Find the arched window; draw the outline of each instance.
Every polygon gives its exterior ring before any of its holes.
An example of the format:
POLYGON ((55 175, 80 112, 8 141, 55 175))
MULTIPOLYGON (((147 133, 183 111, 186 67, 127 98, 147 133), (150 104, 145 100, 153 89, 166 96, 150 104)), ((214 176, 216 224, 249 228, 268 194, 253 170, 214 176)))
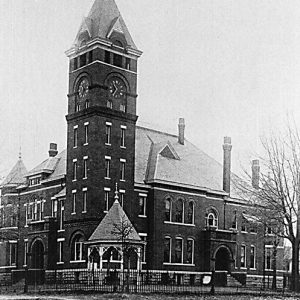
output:
POLYGON ((166 198, 168 199, 165 199, 165 221, 166 221, 170 222, 171 220, 171 202, 170 198, 166 198))
POLYGON ((218 228, 218 216, 217 212, 213 209, 210 209, 206 214, 206 227, 213 227, 218 228))
POLYGON ((83 250, 83 245, 84 239, 82 235, 80 234, 76 234, 72 240, 71 249, 71 260, 76 261, 81 261, 84 259, 83 250))
POLYGON ((170 263, 171 261, 171 245, 172 241, 171 237, 167 236, 165 236, 164 241, 164 262, 166 263, 170 263))
POLYGON ((187 218, 186 222, 189 224, 194 224, 194 205, 193 201, 190 201, 188 204, 187 214, 187 218))
POLYGON ((183 216, 184 212, 183 201, 182 199, 178 199, 175 204, 175 222, 179 223, 183 223, 183 216))
POLYGON ((121 261, 121 256, 118 250, 114 247, 110 247, 104 252, 102 257, 103 261, 108 262, 116 261, 117 262, 121 261))
POLYGON ((122 47, 124 47, 121 41, 117 40, 116 40, 113 42, 116 46, 124 48, 122 47))

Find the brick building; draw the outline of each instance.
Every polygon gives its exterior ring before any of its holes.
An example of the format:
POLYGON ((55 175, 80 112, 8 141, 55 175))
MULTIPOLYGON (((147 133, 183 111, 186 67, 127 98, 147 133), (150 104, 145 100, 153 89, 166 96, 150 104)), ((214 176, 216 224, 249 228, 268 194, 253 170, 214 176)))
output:
MULTIPOLYGON (((56 144, 51 143, 48 157, 28 173, 20 157, 16 165, 1 186, 1 219, 0 268, 7 270, 27 267, 37 269, 75 269, 86 268, 91 261, 93 252, 97 258, 96 267, 104 267, 107 260, 107 247, 114 248, 111 255, 116 264, 121 260, 110 235, 101 234, 106 230, 103 224, 104 217, 113 215, 112 210, 120 216, 124 213, 134 228, 131 242, 137 246, 138 259, 143 269, 178 271, 185 272, 200 272, 213 270, 244 271, 250 274, 262 274, 264 269, 271 272, 272 264, 272 244, 274 237, 271 232, 265 231, 251 212, 251 207, 242 199, 232 183, 238 179, 230 170, 231 160, 231 139, 226 137, 223 144, 224 160, 222 165, 185 139, 185 119, 179 119, 177 136, 137 125, 137 71, 138 59, 142 53, 135 45, 114 0, 95 0, 88 17, 83 20, 73 46, 66 53, 70 61, 67 124, 67 149, 58 153, 56 144)), ((258 184, 259 165, 255 160, 252 168, 254 186, 258 184)), ((283 243, 279 245, 277 269, 282 271, 283 243)))

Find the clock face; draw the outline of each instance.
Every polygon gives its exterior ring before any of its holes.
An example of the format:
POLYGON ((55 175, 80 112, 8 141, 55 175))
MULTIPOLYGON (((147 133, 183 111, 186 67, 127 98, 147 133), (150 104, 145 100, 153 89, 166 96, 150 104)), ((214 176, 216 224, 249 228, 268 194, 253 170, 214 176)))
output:
POLYGON ((124 83, 121 79, 117 78, 110 79, 108 88, 110 95, 112 95, 114 98, 119 99, 124 98, 126 94, 126 88, 124 83))
POLYGON ((83 79, 80 83, 78 89, 78 93, 80 98, 82 98, 88 94, 89 86, 87 79, 83 79))

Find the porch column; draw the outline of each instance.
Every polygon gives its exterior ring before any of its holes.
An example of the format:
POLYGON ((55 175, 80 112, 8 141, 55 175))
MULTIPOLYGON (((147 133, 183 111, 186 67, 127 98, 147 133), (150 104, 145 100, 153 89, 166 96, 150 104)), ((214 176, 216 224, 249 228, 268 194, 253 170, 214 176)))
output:
POLYGON ((138 258, 137 263, 137 285, 139 286, 141 282, 141 274, 140 272, 142 268, 142 258, 141 260, 142 254, 142 248, 139 246, 137 249, 137 260, 138 258))

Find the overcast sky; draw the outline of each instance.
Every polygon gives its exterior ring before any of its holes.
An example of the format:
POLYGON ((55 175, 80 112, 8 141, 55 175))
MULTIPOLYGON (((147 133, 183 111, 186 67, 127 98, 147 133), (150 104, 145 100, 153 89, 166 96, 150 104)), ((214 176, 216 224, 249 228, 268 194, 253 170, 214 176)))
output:
MULTIPOLYGON (((139 121, 149 123, 155 128, 176 132, 178 117, 184 117, 186 122, 186 137, 197 146, 221 162, 223 136, 231 136, 233 145, 232 155, 234 171, 239 172, 240 164, 246 167, 259 151, 260 137, 273 128, 279 129, 284 123, 287 114, 291 114, 300 128, 300 1, 228 0, 115 0, 136 44, 144 53, 139 61, 138 90, 138 109, 139 121)), ((6 174, 15 163, 21 145, 23 161, 29 170, 47 157, 49 142, 57 142, 60 151, 66 147, 66 125, 68 60, 64 53, 72 45, 82 19, 93 1, 89 0, 0 0, 0 129, 0 174, 6 174)))

